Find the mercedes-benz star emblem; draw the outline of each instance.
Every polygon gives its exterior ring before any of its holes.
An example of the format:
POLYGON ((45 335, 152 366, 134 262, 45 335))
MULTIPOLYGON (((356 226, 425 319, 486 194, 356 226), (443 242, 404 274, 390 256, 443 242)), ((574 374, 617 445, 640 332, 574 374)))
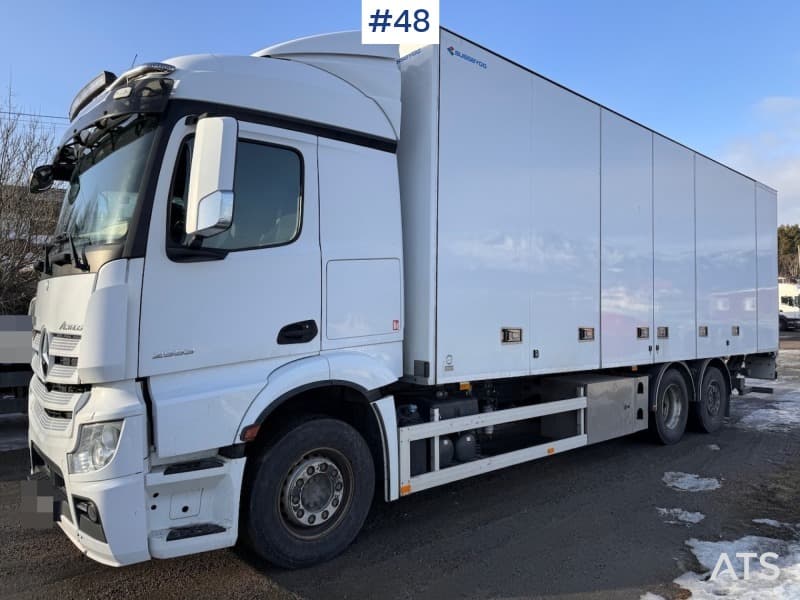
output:
POLYGON ((39 349, 39 356, 41 369, 43 377, 46 377, 50 366, 51 359, 49 353, 49 335, 46 329, 42 327, 39 349))

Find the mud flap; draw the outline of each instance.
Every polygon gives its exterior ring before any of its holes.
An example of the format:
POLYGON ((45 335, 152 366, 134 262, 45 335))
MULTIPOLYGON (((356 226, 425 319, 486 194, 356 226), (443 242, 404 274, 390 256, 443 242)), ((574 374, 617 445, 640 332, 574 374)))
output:
MULTIPOLYGON (((773 380, 777 379, 777 368, 776 364, 777 354, 773 352, 746 356, 744 360, 745 364, 744 373, 747 377, 756 379, 769 380, 773 380)), ((755 391, 754 387, 749 391, 755 391)))

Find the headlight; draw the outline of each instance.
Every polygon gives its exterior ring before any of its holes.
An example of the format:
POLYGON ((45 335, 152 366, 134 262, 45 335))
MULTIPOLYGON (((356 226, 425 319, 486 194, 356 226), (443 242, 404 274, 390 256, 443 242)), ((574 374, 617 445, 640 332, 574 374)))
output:
POLYGON ((96 424, 82 425, 80 429, 78 445, 75 451, 68 455, 69 472, 75 474, 84 473, 100 469, 110 462, 116 453, 122 427, 122 420, 96 424))

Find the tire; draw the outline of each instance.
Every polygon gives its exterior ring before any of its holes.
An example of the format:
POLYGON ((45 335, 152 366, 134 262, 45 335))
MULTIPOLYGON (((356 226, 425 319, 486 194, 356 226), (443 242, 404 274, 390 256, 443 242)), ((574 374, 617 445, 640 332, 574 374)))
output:
POLYGON ((706 433, 712 433, 717 431, 724 425, 724 418, 729 400, 728 390, 723 373, 717 367, 708 367, 704 373, 700 391, 700 400, 692 404, 692 412, 693 422, 697 429, 706 433))
POLYGON ((301 568, 331 559, 349 546, 360 530, 368 514, 374 493, 375 473, 371 453, 364 439, 353 427, 342 421, 330 418, 315 418, 287 428, 277 435, 274 442, 267 445, 248 470, 247 488, 243 498, 243 537, 254 552, 264 559, 278 566, 290 569, 301 568))
POLYGON ((685 431, 688 418, 689 407, 687 386, 684 378, 676 369, 669 369, 663 375, 656 393, 656 410, 651 413, 650 430, 655 439, 662 444, 669 445, 677 443, 682 437, 685 431))

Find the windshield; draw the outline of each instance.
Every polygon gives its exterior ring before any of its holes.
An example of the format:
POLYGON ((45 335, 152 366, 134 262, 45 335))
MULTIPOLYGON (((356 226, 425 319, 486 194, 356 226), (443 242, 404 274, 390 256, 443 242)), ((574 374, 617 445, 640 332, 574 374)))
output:
POLYGON ((103 130, 97 130, 88 135, 83 151, 78 159, 65 195, 56 231, 56 239, 62 241, 69 240, 79 246, 120 242, 126 237, 142 184, 145 166, 154 137, 158 118, 150 116, 146 117, 128 117, 123 122, 103 130))

